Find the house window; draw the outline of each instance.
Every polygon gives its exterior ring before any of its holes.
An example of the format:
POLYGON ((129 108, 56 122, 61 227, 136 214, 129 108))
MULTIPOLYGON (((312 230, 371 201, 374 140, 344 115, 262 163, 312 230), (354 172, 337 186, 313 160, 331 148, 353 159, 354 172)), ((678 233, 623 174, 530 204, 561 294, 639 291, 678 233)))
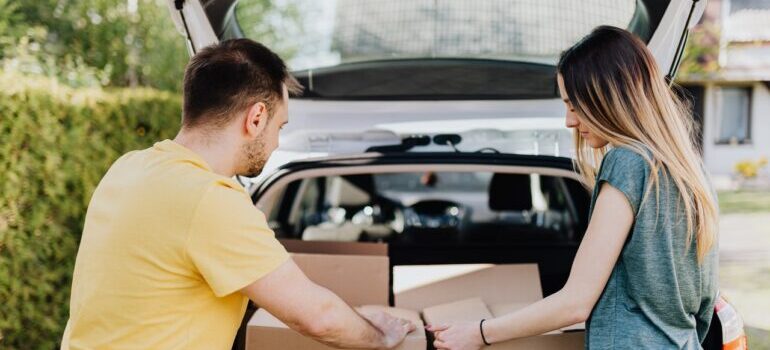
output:
POLYGON ((751 93, 752 91, 751 87, 722 87, 717 90, 718 112, 717 116, 716 141, 717 144, 747 144, 751 142, 751 93))

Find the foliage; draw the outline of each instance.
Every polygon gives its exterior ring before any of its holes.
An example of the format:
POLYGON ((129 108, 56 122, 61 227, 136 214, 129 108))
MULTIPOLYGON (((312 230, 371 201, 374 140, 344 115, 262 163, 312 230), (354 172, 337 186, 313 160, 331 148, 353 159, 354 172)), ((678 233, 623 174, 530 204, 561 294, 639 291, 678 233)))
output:
POLYGON ((745 179, 749 179, 757 177, 760 170, 767 165, 768 161, 766 157, 762 157, 756 161, 750 160, 743 160, 735 164, 735 169, 738 174, 745 179))
POLYGON ((770 191, 759 189, 754 189, 750 190, 720 191, 718 195, 720 214, 745 213, 770 213, 770 191))
POLYGON ((316 15, 302 12, 301 7, 312 10, 314 1, 302 0, 269 1, 261 0, 241 0, 236 11, 237 19, 244 32, 245 36, 258 41, 270 48, 287 61, 297 54, 303 44, 310 44, 303 41, 309 34, 303 25, 302 16, 316 15))
POLYGON ((698 25, 690 32, 679 69, 678 74, 679 79, 687 80, 689 78, 702 78, 715 73, 719 70, 718 58, 719 54, 719 28, 713 23, 708 22, 698 25))
POLYGON ((178 128, 181 114, 180 98, 175 94, 148 89, 72 89, 50 79, 24 77, 18 74, 0 71, 0 85, 7 87, 0 92, 0 170, 0 243, 0 336, 0 348, 37 349, 53 349, 60 340, 67 320, 71 276, 86 209, 93 190, 112 162, 126 151, 149 147, 154 141, 172 137, 178 128))
MULTIPOLYGON (((3 69, 52 77, 73 87, 116 86, 146 86, 180 93, 183 71, 188 58, 183 36, 177 31, 170 18, 165 0, 47 0, 25 1, 0 0, 0 58, 3 69)), ((296 44, 283 45, 285 36, 302 34, 294 31, 298 10, 296 5, 280 5, 268 0, 244 0, 238 11, 239 17, 252 24, 246 31, 249 37, 264 42, 288 60, 297 50, 296 44)))
POLYGON ((17 1, 6 11, 2 3, 9 0, 0 0, 0 28, 5 20, 15 31, 6 35, 1 49, 6 68, 29 73, 35 73, 60 78, 65 82, 77 86, 111 85, 116 86, 149 86, 170 90, 178 90, 184 65, 187 60, 183 37, 174 28, 163 0, 92 0, 88 1, 56 0, 17 1), (78 79, 78 73, 86 74, 84 79, 78 79))

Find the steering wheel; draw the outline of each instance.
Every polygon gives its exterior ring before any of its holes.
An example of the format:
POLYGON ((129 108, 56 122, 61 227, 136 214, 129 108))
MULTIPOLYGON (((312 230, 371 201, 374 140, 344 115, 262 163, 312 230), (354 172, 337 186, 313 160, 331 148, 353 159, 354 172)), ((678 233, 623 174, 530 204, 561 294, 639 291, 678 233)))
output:
POLYGON ((404 210, 406 225, 408 227, 434 229, 458 228, 465 215, 466 209, 460 204, 456 202, 445 200, 423 200, 409 206, 404 210))

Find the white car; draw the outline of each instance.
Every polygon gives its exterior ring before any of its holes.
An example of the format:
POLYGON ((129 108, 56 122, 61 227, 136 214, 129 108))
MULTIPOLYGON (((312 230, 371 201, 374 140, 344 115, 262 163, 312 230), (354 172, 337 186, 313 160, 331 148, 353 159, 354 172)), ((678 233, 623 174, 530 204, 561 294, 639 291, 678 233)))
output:
MULTIPOLYGON (((597 26, 607 24, 627 28, 645 40, 662 71, 674 77, 689 28, 697 22, 706 6, 706 0, 499 0, 495 1, 373 0, 287 0, 279 2, 297 25, 271 44, 292 46, 296 54, 287 62, 307 91, 290 101, 289 123, 281 136, 281 143, 261 176, 247 182, 255 204, 265 213, 278 238, 290 240, 388 242, 391 265, 493 263, 538 263, 544 295, 556 292, 564 285, 587 224, 590 195, 572 168, 572 135, 564 126, 565 109, 557 93, 554 68, 559 54, 597 26)), ((260 7, 241 0, 168 0, 172 20, 186 39, 191 52, 221 40, 256 34, 263 23, 249 22, 260 7)), ((743 324, 731 306, 720 298, 710 334, 703 346, 708 349, 745 349, 743 324)), ((233 348, 243 348, 242 331, 233 348)), ((281 21, 268 15, 262 21, 281 21)))

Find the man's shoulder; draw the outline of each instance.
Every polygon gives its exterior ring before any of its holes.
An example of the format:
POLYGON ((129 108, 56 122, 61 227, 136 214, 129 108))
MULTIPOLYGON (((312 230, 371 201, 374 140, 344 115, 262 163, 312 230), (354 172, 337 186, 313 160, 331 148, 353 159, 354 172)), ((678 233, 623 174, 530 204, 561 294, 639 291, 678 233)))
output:
POLYGON ((201 198, 201 202, 199 206, 209 212, 229 212, 231 213, 241 211, 245 209, 252 211, 256 210, 248 194, 245 189, 232 179, 221 177, 211 177, 201 198))

